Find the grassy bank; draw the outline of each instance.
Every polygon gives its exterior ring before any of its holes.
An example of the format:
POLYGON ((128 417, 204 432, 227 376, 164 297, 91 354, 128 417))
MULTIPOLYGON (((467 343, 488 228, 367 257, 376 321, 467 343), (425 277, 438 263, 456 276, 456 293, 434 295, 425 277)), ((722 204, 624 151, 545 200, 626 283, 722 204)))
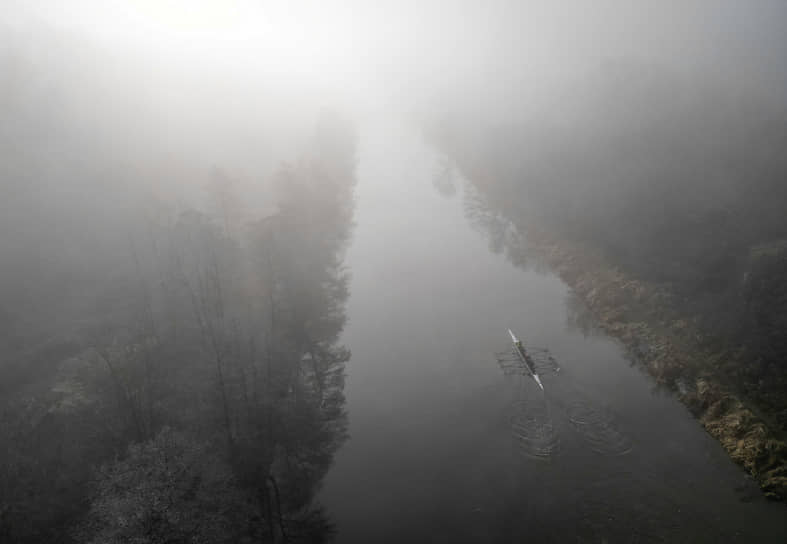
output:
POLYGON ((527 234, 528 250, 545 263, 583 300, 603 330, 621 342, 631 358, 641 365, 660 383, 672 390, 699 420, 707 431, 721 443, 735 462, 741 465, 758 480, 767 497, 778 500, 787 500, 787 443, 779 430, 778 422, 772 421, 736 391, 735 384, 724 378, 717 369, 743 363, 742 354, 720 347, 714 348, 694 321, 678 312, 672 295, 661 287, 631 278, 588 249, 558 238, 532 226, 524 229, 527 234))

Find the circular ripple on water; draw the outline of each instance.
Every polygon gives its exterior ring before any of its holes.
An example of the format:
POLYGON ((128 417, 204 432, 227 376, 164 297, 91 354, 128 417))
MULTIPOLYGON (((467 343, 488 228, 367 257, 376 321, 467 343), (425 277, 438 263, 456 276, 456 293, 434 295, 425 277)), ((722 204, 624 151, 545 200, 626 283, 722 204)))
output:
POLYGON ((602 409, 587 402, 580 401, 570 405, 567 410, 567 415, 572 426, 589 445, 593 451, 605 455, 622 455, 631 451, 632 447, 631 442, 628 437, 619 430, 615 424, 612 416, 602 409))
POLYGON ((510 418, 510 427, 514 443, 520 453, 531 458, 544 460, 552 458, 558 453, 560 444, 558 433, 545 402, 538 402, 520 401, 515 404, 513 412, 510 418))

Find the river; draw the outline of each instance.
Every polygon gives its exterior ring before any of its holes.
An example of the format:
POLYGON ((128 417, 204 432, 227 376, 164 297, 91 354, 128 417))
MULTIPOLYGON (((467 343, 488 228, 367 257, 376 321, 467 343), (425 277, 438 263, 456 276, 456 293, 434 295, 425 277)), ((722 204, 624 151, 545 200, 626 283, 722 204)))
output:
POLYGON ((346 391, 350 438, 338 452, 318 498, 337 527, 339 542, 663 542, 785 542, 787 535, 784 506, 766 501, 755 485, 678 401, 625 359, 621 348, 612 340, 588 328, 581 306, 558 278, 537 266, 514 266, 468 218, 467 183, 446 171, 444 160, 413 131, 395 124, 374 123, 362 129, 359 143, 356 227, 345 261, 352 275, 347 324, 342 340, 354 353, 347 367, 346 391), (494 355, 509 348, 508 326, 530 344, 549 348, 561 371, 543 373, 544 393, 529 376, 503 373, 494 355), (444 190, 435 189, 435 175, 444 190))

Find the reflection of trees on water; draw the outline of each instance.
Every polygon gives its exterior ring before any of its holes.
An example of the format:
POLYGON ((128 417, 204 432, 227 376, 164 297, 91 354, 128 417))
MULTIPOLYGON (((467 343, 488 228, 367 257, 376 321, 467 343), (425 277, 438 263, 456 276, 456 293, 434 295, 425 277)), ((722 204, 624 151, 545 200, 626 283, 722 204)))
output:
POLYGON ((549 269, 543 261, 535 257, 530 250, 527 241, 526 236, 522 234, 515 224, 503 211, 496 207, 488 196, 473 181, 466 181, 463 186, 464 190, 463 206, 465 215, 471 226, 486 237, 489 242, 489 247, 492 252, 504 255, 507 260, 516 266, 523 269, 531 266, 540 273, 547 273, 549 269))
POLYGON ((497 254, 503 254, 515 264, 525 266, 524 253, 517 251, 523 247, 521 238, 512 222, 500 212, 493 209, 485 195, 469 182, 464 185, 463 207, 465 216, 473 228, 487 237, 490 250, 497 254))
POLYGON ((602 334, 595 321, 595 318, 585 304, 573 290, 568 293, 565 300, 566 314, 566 324, 569 331, 574 331, 581 332, 585 337, 592 336, 598 336, 602 334))
MULTIPOLYGON (((547 264, 530 250, 526 237, 519 230, 513 221, 500 209, 495 207, 490 197, 476 184, 469 180, 464 183, 463 203, 464 213, 471 226, 487 238, 491 252, 504 255, 509 262, 522 269, 533 267, 538 273, 549 274, 550 270, 547 264)), ((572 331, 578 331, 587 336, 593 336, 600 333, 595 323, 594 317, 575 293, 570 292, 566 298, 567 328, 572 331)))

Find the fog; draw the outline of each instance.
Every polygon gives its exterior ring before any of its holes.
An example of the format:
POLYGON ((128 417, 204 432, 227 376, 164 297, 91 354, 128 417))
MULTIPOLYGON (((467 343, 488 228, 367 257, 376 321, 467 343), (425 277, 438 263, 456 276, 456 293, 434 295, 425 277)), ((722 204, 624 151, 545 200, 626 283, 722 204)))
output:
MULTIPOLYGON (((625 307, 627 322, 691 323, 679 342, 719 355, 710 366, 650 373, 701 417, 712 401, 686 402, 686 384, 713 375, 765 421, 761 428, 783 437, 787 397, 784 284, 787 194, 787 5, 780 0, 635 3, 621 0, 538 2, 509 0, 291 1, 255 0, 0 0, 0 423, 0 542, 123 542, 142 534, 182 542, 375 541, 390 504, 408 511, 400 527, 386 526, 388 540, 412 539, 464 515, 451 494, 478 498, 493 464, 509 467, 513 491, 498 472, 488 481, 497 506, 441 534, 444 541, 520 539, 535 516, 548 520, 539 535, 598 539, 630 537, 637 530, 661 540, 699 535, 713 523, 704 505, 718 492, 732 532, 745 513, 763 521, 759 537, 776 535, 773 512, 759 503, 739 511, 732 488, 744 478, 676 401, 645 397, 650 383, 592 323, 605 318, 569 279, 578 276, 528 246, 533 231, 582 250, 656 292, 669 306, 625 307), (520 325, 566 358, 569 377, 555 385, 554 410, 568 409, 562 430, 587 438, 572 422, 570 395, 580 395, 589 414, 607 413, 589 400, 600 398, 627 417, 599 422, 626 452, 675 426, 686 457, 664 455, 700 480, 697 493, 684 501, 708 523, 647 532, 643 511, 668 510, 684 488, 654 489, 654 504, 627 485, 604 487, 605 508, 577 516, 560 530, 556 510, 578 508, 572 486, 595 489, 581 463, 613 469, 568 447, 568 475, 549 481, 548 472, 519 467, 498 451, 469 470, 471 444, 501 444, 508 439, 495 418, 511 408, 500 399, 523 393, 483 361, 497 345, 496 332, 520 325), (514 504, 534 480, 551 490, 550 499, 519 517, 514 504), (629 525, 605 532, 593 523, 630 502, 639 504, 629 525), (411 490, 429 476, 412 476, 421 464, 445 483, 411 490), (671 422, 638 435, 649 410, 671 422), (360 490, 369 500, 362 508, 352 498, 360 490), (471 419, 465 431, 442 431, 471 419), (420 519, 433 506, 435 525, 420 519), (581 366, 583 349, 596 371, 581 366), (190 468, 173 472, 168 458, 190 468)), ((774 441, 756 463, 734 454, 772 498, 785 498, 784 484, 767 483, 784 465, 774 441)), ((669 467, 644 454, 615 468, 650 475, 637 485, 647 491, 669 467)), ((514 405, 540 411, 520 398, 514 405)), ((654 516, 663 527, 675 520, 654 516)))
MULTIPOLYGON (((324 2, 74 2, 66 6, 58 2, 6 2, 6 21, 17 28, 45 27, 50 32, 65 33, 115 55, 115 65, 130 61, 129 54, 148 69, 159 65, 179 73, 212 74, 213 82, 229 76, 246 90, 256 84, 292 92, 337 93, 331 98, 387 104, 392 99, 407 103, 450 99, 463 107, 507 108, 508 114, 578 84, 610 59, 634 59, 646 63, 662 64, 700 80, 705 77, 721 78, 727 85, 783 87, 786 75, 780 59, 785 48, 783 3, 777 1, 761 2, 754 9, 735 2, 665 2, 644 8, 628 2, 604 0, 589 7, 578 1, 552 6, 528 2, 426 1, 369 3, 360 1, 324 2)), ((169 86, 146 81, 154 89, 163 90, 169 86)))
POLYGON ((197 2, 175 1, 27 2, 7 0, 2 5, 3 91, 3 143, 20 161, 26 157, 51 175, 53 161, 66 161, 74 167, 109 165, 155 192, 193 198, 196 182, 184 179, 202 176, 212 164, 226 168, 245 183, 269 173, 279 161, 293 157, 316 113, 328 107, 354 115, 374 113, 410 114, 422 119, 449 114, 473 122, 510 124, 536 118, 559 124, 564 117, 578 118, 588 127, 595 121, 591 93, 609 95, 631 82, 626 73, 615 75, 615 65, 659 71, 682 87, 671 97, 677 104, 713 89, 726 95, 783 107, 787 76, 782 57, 787 49, 786 14, 782 1, 759 2, 755 8, 735 2, 663 2, 648 8, 621 1, 601 1, 590 7, 579 1, 553 6, 535 2, 414 1, 396 2, 197 2))

